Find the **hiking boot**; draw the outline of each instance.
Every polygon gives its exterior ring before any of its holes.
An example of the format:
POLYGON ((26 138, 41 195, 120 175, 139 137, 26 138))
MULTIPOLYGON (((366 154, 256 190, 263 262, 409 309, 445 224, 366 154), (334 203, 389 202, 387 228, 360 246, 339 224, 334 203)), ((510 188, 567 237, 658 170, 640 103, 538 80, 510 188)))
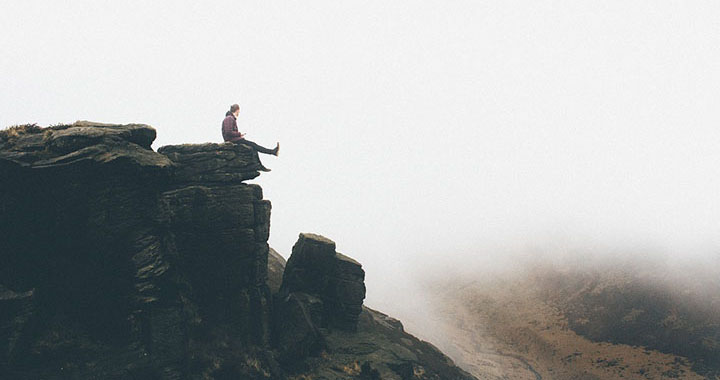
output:
POLYGON ((273 150, 273 154, 276 156, 280 155, 279 154, 279 141, 276 146, 273 150))

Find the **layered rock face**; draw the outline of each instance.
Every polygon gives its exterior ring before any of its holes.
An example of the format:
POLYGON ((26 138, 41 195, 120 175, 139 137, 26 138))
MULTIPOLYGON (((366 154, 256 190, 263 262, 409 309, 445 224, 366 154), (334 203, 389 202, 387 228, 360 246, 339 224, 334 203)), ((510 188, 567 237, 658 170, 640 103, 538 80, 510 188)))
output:
POLYGON ((150 149, 156 130, 144 125, 105 125, 81 122, 73 125, 41 129, 30 126, 0 134, 0 209, 2 213, 0 247, 0 308, 3 312, 0 321, 0 370, 14 378, 184 378, 188 375, 206 377, 248 354, 248 347, 264 347, 269 340, 270 291, 266 283, 270 203, 262 199, 261 187, 241 182, 259 175, 257 153, 246 147, 227 144, 169 146, 156 153, 150 149))
POLYGON ((360 264, 348 257, 336 252, 334 242, 324 237, 313 234, 301 234, 293 249, 292 255, 285 268, 279 292, 276 296, 275 343, 281 353, 281 359, 283 363, 293 364, 310 355, 316 355, 325 347, 322 329, 336 328, 348 331, 356 331, 360 312, 365 295, 364 272, 360 264))
POLYGON ((194 145, 165 146, 158 151, 168 156, 176 164, 175 173, 168 190, 160 193, 154 219, 168 230, 177 259, 175 265, 192 284, 193 297, 200 307, 200 317, 210 325, 221 326, 235 332, 235 338, 240 337, 241 343, 264 345, 269 341, 268 315, 270 306, 270 291, 266 283, 269 230, 271 203, 263 198, 260 186, 244 184, 240 181, 256 177, 259 164, 257 153, 246 147, 229 144, 203 144, 194 145))
POLYGON ((305 293, 318 297, 323 304, 322 319, 318 322, 321 327, 333 326, 348 331, 356 331, 358 319, 365 296, 364 271, 359 263, 335 250, 335 243, 331 240, 315 234, 301 234, 293 249, 292 255, 286 266, 280 291, 280 297, 286 297, 294 293, 305 293))
POLYGON ((205 143, 207 144, 188 144, 162 147, 157 151, 166 156, 176 164, 175 176, 183 183, 209 184, 226 183, 239 183, 245 180, 253 179, 259 175, 258 169, 262 167, 256 152, 242 145, 205 143))
POLYGON ((286 268, 281 256, 268 248, 271 206, 259 186, 243 182, 259 175, 258 153, 247 147, 230 144, 201 144, 168 146, 152 151, 155 129, 145 125, 116 125, 82 122, 45 128, 28 125, 0 131, 0 371, 0 379, 273 379, 298 378, 329 379, 377 378, 390 379, 472 379, 435 348, 403 332, 401 323, 362 306, 365 295, 364 272, 358 262, 335 251, 335 243, 318 235, 301 234, 286 268))

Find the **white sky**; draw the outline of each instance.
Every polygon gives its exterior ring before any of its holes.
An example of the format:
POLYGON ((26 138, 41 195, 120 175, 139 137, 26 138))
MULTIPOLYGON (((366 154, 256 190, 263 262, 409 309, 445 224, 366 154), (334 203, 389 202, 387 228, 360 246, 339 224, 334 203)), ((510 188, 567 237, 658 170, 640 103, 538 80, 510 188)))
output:
POLYGON ((299 232, 318 232, 336 241, 339 250, 359 260, 367 270, 368 304, 391 313, 408 288, 410 271, 432 268, 442 262, 465 263, 486 260, 492 252, 536 247, 577 246, 655 247, 679 255, 720 251, 720 1, 707 1, 385 1, 54 1, 0 0, 0 127, 35 122, 44 125, 80 120, 150 124, 159 131, 154 148, 169 144, 221 141, 220 122, 232 102, 241 104, 239 127, 253 141, 269 146, 280 140, 281 157, 261 157, 273 171, 258 178, 273 206, 270 244, 287 257, 299 232))

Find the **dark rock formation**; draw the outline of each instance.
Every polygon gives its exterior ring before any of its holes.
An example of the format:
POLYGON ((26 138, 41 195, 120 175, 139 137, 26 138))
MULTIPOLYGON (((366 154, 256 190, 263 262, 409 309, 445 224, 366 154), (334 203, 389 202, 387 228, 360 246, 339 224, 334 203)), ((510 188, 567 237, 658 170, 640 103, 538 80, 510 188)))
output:
POLYGON ((289 296, 294 293, 307 293, 319 298, 323 305, 322 317, 318 326, 325 327, 331 326, 350 331, 355 331, 365 295, 364 272, 359 263, 352 259, 335 251, 335 243, 324 237, 312 234, 300 234, 299 239, 293 248, 292 254, 287 264, 279 294, 281 298, 289 296))
POLYGON ((144 125, 105 125, 84 122, 48 128, 22 127, 0 133, 1 220, 0 283, 7 288, 0 300, 2 339, 0 346, 0 370, 14 378, 161 378, 212 377, 216 371, 254 377, 271 376, 274 359, 264 351, 253 352, 252 347, 265 347, 269 339, 270 292, 266 282, 270 203, 262 199, 261 187, 241 182, 259 175, 257 153, 246 147, 229 144, 184 145, 164 147, 159 154, 150 149, 156 130, 144 125), (262 362, 259 370, 243 362, 262 362))
MULTIPOLYGON (((286 379, 288 369, 321 371, 327 350, 343 351, 342 341, 364 339, 364 326, 376 323, 363 316, 364 273, 358 263, 334 252, 334 245, 305 234, 292 257, 286 282, 278 278, 283 266, 280 255, 269 255, 270 202, 263 199, 261 187, 242 182, 258 176, 258 153, 247 147, 230 144, 211 144, 166 146, 155 152, 150 148, 156 131, 147 125, 115 125, 80 122, 46 128, 28 125, 0 131, 0 363, 0 379, 286 379), (293 344, 275 348, 270 344, 280 339, 293 344), (283 295, 273 302, 271 287, 283 295)), ((414 353, 405 355, 403 360, 394 362, 403 374, 382 378, 466 378, 418 375, 412 368, 434 361, 414 353)), ((331 375, 335 369, 312 378, 379 378, 389 368, 366 356, 368 364, 359 364, 355 375, 331 375)), ((394 357, 403 357, 381 342, 376 349, 394 357)), ((361 352, 347 352, 346 359, 363 357, 361 352)), ((428 358, 445 358, 438 352, 428 350, 428 358)), ((446 371, 460 371, 442 359, 446 371)))
MULTIPOLYGON (((289 336, 281 336, 282 344, 280 359, 287 368, 295 373, 296 378, 321 379, 428 379, 469 380, 475 378, 454 365, 453 361, 431 344, 420 340, 405 332, 401 322, 382 313, 362 305, 356 319, 356 324, 353 329, 321 327, 324 313, 324 304, 319 293, 311 294, 299 291, 287 293, 281 292, 276 297, 275 316, 285 325, 276 329, 277 333, 289 332, 289 336)), ((318 289, 332 293, 332 286, 327 286, 329 282, 316 280, 333 276, 322 275, 314 280, 309 273, 328 273, 320 269, 306 267, 310 262, 318 265, 317 260, 331 258, 335 248, 331 240, 315 235, 303 233, 294 248, 284 273, 283 284, 285 292, 289 288, 318 289), (325 287, 317 287, 324 283, 325 287)), ((360 266, 351 259, 337 254, 334 260, 342 261, 341 269, 350 261, 354 274, 360 266)), ((281 267, 286 265, 280 255, 270 255, 269 267, 281 267)), ((281 272, 271 270, 268 281, 276 283, 280 281, 281 272)), ((319 265, 320 268, 333 268, 333 265, 319 265)))
POLYGON ((235 183, 254 178, 259 175, 258 169, 262 167, 255 151, 242 146, 246 149, 241 149, 236 145, 228 143, 224 144, 217 144, 208 143, 204 144, 189 144, 161 147, 158 152, 165 155, 179 165, 175 173, 187 183, 199 183, 203 184, 220 182, 225 183, 235 183))
POLYGON ((335 243, 324 237, 312 234, 301 234, 293 249, 292 254, 285 268, 281 287, 275 301, 277 312, 275 316, 275 346, 281 351, 281 361, 292 365, 310 355, 317 355, 324 346, 321 328, 333 327, 349 331, 356 331, 358 318, 365 296, 364 273, 359 263, 335 251, 335 243))
POLYGON ((166 191, 159 194, 156 208, 153 212, 154 220, 166 230, 166 237, 172 246, 173 264, 176 270, 189 285, 182 299, 191 301, 191 329, 187 336, 187 356, 194 357, 199 371, 189 370, 192 375, 219 376, 216 372, 230 376, 263 377, 277 374, 271 354, 247 350, 251 347, 265 348, 269 344, 271 303, 270 290, 266 284, 269 230, 271 203, 263 198, 260 186, 244 184, 243 180, 257 176, 259 163, 257 153, 246 147, 229 144, 163 146, 159 152, 168 156, 175 164, 174 176, 166 191), (248 364, 254 361, 261 364, 257 369, 248 364))

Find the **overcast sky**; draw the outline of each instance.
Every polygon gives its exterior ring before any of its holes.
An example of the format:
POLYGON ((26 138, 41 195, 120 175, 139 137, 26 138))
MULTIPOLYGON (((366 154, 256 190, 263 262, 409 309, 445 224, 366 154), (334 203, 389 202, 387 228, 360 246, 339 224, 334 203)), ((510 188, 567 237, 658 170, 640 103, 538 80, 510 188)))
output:
POLYGON ((337 241, 338 250, 360 261, 367 271, 368 305, 390 312, 408 286, 410 272, 449 263, 479 263, 498 251, 565 247, 652 247, 677 256, 720 252, 720 1, 541 1, 191 1, 1 1, 0 8, 0 128, 25 122, 46 125, 79 120, 150 124, 159 131, 154 149, 166 144, 221 142, 220 122, 232 102, 242 105, 238 125, 249 139, 271 147, 281 142, 281 157, 261 157, 271 171, 255 180, 273 204, 270 244, 287 258, 299 232, 317 232, 337 241))

